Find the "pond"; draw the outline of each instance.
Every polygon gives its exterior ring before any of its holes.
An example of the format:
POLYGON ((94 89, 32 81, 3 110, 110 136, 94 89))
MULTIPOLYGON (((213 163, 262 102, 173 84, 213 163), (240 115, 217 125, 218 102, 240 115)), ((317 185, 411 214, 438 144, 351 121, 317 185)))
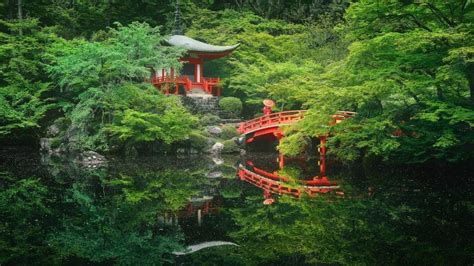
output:
POLYGON ((328 159, 327 180, 314 186, 325 187, 309 195, 303 192, 299 195, 284 192, 286 186, 293 191, 302 191, 309 188, 314 177, 319 175, 318 158, 302 158, 286 161, 282 169, 277 154, 257 153, 240 156, 209 157, 205 156, 162 156, 130 159, 124 158, 109 158, 106 164, 91 165, 83 164, 73 159, 15 150, 2 152, 0 167, 1 192, 0 199, 0 264, 92 264, 247 265, 384 264, 449 264, 468 265, 473 263, 474 247, 472 243, 474 212, 472 182, 471 177, 433 176, 426 173, 380 169, 362 170, 362 167, 344 167, 338 162, 328 159), (243 170, 261 177, 268 173, 268 179, 249 180, 240 175, 243 170), (275 193, 264 193, 264 188, 271 190, 272 185, 275 193), (296 181, 292 178, 306 179, 306 183, 296 181), (278 180, 282 175, 288 180, 278 180))

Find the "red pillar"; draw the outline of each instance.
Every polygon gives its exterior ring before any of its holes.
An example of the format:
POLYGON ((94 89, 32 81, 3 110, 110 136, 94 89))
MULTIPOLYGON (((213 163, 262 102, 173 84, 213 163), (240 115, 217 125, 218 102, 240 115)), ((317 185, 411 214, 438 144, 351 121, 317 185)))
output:
POLYGON ((320 176, 322 177, 326 176, 326 148, 326 136, 321 136, 320 139, 320 159, 319 163, 320 169, 320 176))
POLYGON ((219 86, 217 89, 217 96, 219 96, 220 98, 221 94, 221 89, 219 86))
POLYGON ((279 161, 279 166, 280 170, 284 168, 285 163, 285 159, 283 154, 279 154, 278 163, 279 161))
POLYGON ((175 91, 175 95, 178 95, 179 93, 179 85, 180 84, 176 83, 175 91))

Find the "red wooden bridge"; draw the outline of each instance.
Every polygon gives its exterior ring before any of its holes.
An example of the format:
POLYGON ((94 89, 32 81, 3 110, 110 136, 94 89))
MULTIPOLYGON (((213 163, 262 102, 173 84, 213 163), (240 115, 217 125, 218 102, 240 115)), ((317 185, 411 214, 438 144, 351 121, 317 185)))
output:
MULTIPOLYGON (((303 119, 306 112, 306 110, 294 110, 292 111, 286 111, 274 113, 266 115, 250 120, 240 123, 238 130, 240 134, 246 135, 246 143, 251 143, 255 138, 266 135, 272 134, 279 139, 284 135, 280 127, 287 125, 291 125, 303 119)), ((353 117, 356 113, 347 111, 339 111, 332 115, 332 119, 329 125, 334 125, 338 123, 347 118, 353 117)))
POLYGON ((252 162, 247 161, 248 168, 242 165, 239 165, 238 173, 240 180, 245 181, 272 193, 283 195, 288 195, 299 198, 304 194, 311 196, 323 193, 327 193, 331 191, 339 189, 337 183, 329 181, 326 176, 320 177, 315 177, 311 180, 291 180, 286 177, 280 176, 274 173, 267 172, 253 166, 252 162))

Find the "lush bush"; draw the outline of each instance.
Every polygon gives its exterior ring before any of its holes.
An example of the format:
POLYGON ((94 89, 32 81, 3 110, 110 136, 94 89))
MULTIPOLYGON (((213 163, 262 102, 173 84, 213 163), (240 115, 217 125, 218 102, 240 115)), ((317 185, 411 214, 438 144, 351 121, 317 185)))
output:
POLYGON ((236 118, 237 116, 238 118, 242 111, 243 106, 242 102, 239 98, 233 97, 224 97, 226 98, 222 98, 219 102, 219 105, 223 112, 232 117, 236 118))
POLYGON ((93 42, 81 41, 70 42, 68 51, 51 49, 55 63, 48 67, 51 77, 64 91, 63 109, 67 120, 70 121, 67 138, 70 149, 77 150, 88 149, 100 151, 111 151, 111 144, 136 146, 144 144, 160 142, 168 144, 185 139, 196 123, 196 119, 188 113, 176 97, 167 97, 159 93, 149 83, 143 83, 144 79, 149 76, 150 70, 148 66, 152 66, 156 69, 168 67, 180 68, 179 58, 183 50, 175 47, 162 46, 163 38, 159 33, 159 28, 153 28, 145 23, 133 22, 126 27, 118 24, 116 28, 110 28, 106 40, 93 42))
POLYGON ((236 153, 240 151, 240 149, 238 145, 236 144, 235 139, 231 139, 229 140, 225 140, 223 143, 224 147, 222 151, 222 153, 236 153))
POLYGON ((236 126, 230 125, 226 125, 222 127, 222 129, 221 138, 227 140, 227 139, 231 139, 240 135, 235 127, 236 126))
POLYGON ((219 123, 220 123, 221 119, 220 120, 219 116, 214 115, 210 114, 204 114, 200 119, 200 124, 204 126, 215 125, 219 123))
POLYGON ((199 132, 197 131, 193 131, 193 132, 189 134, 189 142, 191 147, 197 150, 201 151, 205 149, 208 145, 208 141, 207 137, 206 137, 199 132))

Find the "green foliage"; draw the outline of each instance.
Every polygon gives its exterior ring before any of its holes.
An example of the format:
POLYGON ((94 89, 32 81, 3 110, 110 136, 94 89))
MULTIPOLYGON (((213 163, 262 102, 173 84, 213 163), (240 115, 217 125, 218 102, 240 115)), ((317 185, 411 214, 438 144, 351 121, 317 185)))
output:
POLYGON ((464 7, 457 4, 450 6, 441 1, 416 3, 402 3, 398 1, 389 1, 383 5, 369 1, 361 1, 351 5, 346 15, 347 23, 339 25, 346 41, 351 41, 347 58, 326 65, 321 74, 315 76, 310 80, 300 79, 300 89, 295 92, 295 99, 311 109, 304 120, 295 126, 280 146, 280 150, 289 154, 294 154, 302 150, 301 135, 312 137, 324 134, 331 133, 329 151, 342 159, 351 161, 366 156, 376 156, 395 163, 421 163, 435 160, 442 161, 463 161, 472 158, 473 136, 472 132, 473 96, 473 82, 470 59, 474 42, 472 33, 473 5, 466 2, 464 7), (346 121, 332 128, 327 127, 331 115, 338 110, 357 111, 357 117, 351 121, 346 121), (396 131, 404 132, 397 136, 396 131))
POLYGON ((223 147, 222 153, 238 153, 240 150, 239 146, 236 144, 235 139, 231 139, 223 141, 224 149, 223 147))
POLYGON ((46 28, 40 28, 36 19, 29 19, 19 22, 8 22, 0 19, 2 29, 0 33, 0 60, 2 64, 0 67, 0 138, 13 138, 30 137, 39 131, 41 119, 44 117, 46 112, 53 107, 52 103, 48 97, 48 93, 51 89, 50 83, 45 79, 44 60, 46 50, 49 46, 58 41, 58 38, 46 28), (22 28, 23 32, 21 36, 17 32, 18 28, 22 28))
POLYGON ((107 32, 107 37, 102 42, 90 42, 78 41, 65 53, 61 53, 60 47, 53 49, 52 53, 56 55, 54 60, 55 64, 49 67, 51 75, 67 94, 71 95, 68 103, 62 106, 71 125, 67 131, 67 138, 71 149, 89 149, 107 151, 111 149, 111 145, 133 145, 141 143, 161 141, 168 144, 177 141, 184 140, 191 129, 191 125, 195 123, 195 119, 182 107, 178 99, 165 97, 143 81, 150 73, 150 68, 159 69, 166 67, 173 67, 179 70, 180 64, 177 59, 182 54, 182 49, 166 46, 162 46, 163 38, 159 33, 159 28, 153 28, 144 23, 133 23, 126 27, 119 24, 107 32))
POLYGON ((243 108, 242 103, 240 99, 235 97, 225 97, 221 99, 220 98, 219 105, 223 112, 224 112, 232 117, 238 117, 241 113, 243 108))
POLYGON ((28 264, 28 260, 41 258, 43 263, 47 263, 48 258, 43 255, 49 251, 49 247, 46 246, 43 228, 51 211, 48 206, 51 200, 48 197, 48 189, 39 179, 34 177, 23 179, 19 179, 7 173, 0 173, 1 188, 0 199, 0 215, 2 219, 0 226, 0 263, 8 263, 14 261, 28 264))
POLYGON ((203 151, 205 149, 209 146, 208 142, 208 138, 198 131, 193 131, 193 132, 189 134, 189 142, 191 147, 199 151, 203 151))
POLYGON ((222 131, 220 138, 224 139, 225 140, 231 139, 239 136, 239 134, 235 126, 231 125, 225 125, 221 127, 222 131))
POLYGON ((200 120, 200 124, 204 126, 215 125, 216 125, 221 121, 220 117, 215 115, 209 114, 205 114, 201 116, 200 120))

